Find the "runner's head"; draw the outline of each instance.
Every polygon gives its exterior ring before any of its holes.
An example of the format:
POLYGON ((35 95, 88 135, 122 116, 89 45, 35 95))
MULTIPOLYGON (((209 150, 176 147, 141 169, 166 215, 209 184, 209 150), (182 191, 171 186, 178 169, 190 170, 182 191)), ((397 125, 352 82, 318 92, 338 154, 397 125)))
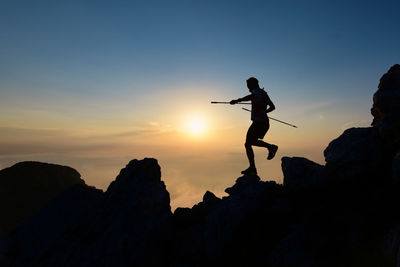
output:
POLYGON ((255 89, 259 89, 260 88, 258 82, 258 80, 256 78, 252 77, 251 77, 245 82, 247 82, 247 86, 249 90, 255 89))

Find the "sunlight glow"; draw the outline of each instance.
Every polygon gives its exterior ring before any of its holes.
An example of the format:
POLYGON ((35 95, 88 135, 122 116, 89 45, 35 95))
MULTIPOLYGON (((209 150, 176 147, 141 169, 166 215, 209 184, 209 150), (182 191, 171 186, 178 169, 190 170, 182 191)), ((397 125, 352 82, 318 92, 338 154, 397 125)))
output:
POLYGON ((192 118, 188 120, 187 125, 187 129, 189 133, 193 135, 198 136, 202 135, 205 131, 205 125, 204 120, 203 120, 200 118, 192 118))

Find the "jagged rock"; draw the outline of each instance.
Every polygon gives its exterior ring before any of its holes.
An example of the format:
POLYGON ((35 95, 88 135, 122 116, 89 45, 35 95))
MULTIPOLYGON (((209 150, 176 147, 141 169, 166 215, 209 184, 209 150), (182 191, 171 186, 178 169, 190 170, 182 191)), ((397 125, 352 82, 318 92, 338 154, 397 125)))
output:
POLYGON ((211 205, 219 201, 221 199, 217 197, 212 192, 208 191, 207 190, 203 197, 203 203, 207 204, 205 205, 210 205, 211 203, 211 205))
POLYGON ((194 211, 204 213, 202 214, 207 213, 218 204, 221 200, 221 199, 215 196, 216 195, 209 191, 205 191, 207 192, 204 194, 202 202, 199 203, 193 206, 192 209, 194 211))
POLYGON ((39 210, 43 205, 57 196, 65 189, 75 184, 85 185, 84 181, 80 178, 80 174, 75 170, 70 167, 52 164, 37 162, 21 162, 0 171, 0 239, 14 230, 24 220, 39 210))
POLYGON ((270 197, 269 194, 273 195, 275 191, 281 188, 274 182, 266 182, 260 181, 260 178, 256 176, 244 176, 237 179, 235 185, 225 190, 231 196, 223 198, 221 202, 206 216, 206 223, 204 235, 206 254, 208 259, 212 261, 222 256, 225 248, 232 242, 234 234, 249 215, 255 213, 263 208, 263 203, 266 198, 270 197))
POLYGON ((385 169, 384 162, 384 150, 381 139, 376 129, 372 127, 368 127, 366 128, 352 128, 345 130, 341 136, 329 143, 328 147, 324 150, 324 154, 326 162, 326 167, 331 172, 344 178, 353 177, 370 176, 381 172, 385 169))
POLYGON ((326 181, 326 177, 325 173, 324 166, 320 165, 305 158, 297 157, 282 157, 282 170, 284 175, 284 179, 283 183, 285 187, 296 189, 309 189, 315 186, 321 185, 322 183, 326 181))
POLYGON ((174 216, 175 223, 180 224, 178 225, 186 226, 190 225, 194 223, 203 223, 205 216, 222 200, 217 197, 211 192, 207 191, 203 197, 203 201, 199 203, 194 205, 191 209, 189 208, 182 208, 178 207, 175 211, 174 216))
POLYGON ((94 265, 110 266, 115 264, 120 265, 128 264, 133 265, 160 265, 168 254, 168 241, 170 233, 169 224, 171 216, 169 193, 161 179, 160 167, 155 159, 145 159, 140 161, 132 160, 120 173, 116 179, 109 187, 105 194, 106 198, 102 207, 88 222, 79 227, 80 234, 75 237, 85 239, 89 245, 82 248, 82 252, 77 256, 74 247, 65 249, 62 242, 58 250, 70 256, 70 261, 77 263, 83 262, 89 262, 94 265))
POLYGON ((378 86, 378 90, 373 97, 373 105, 371 109, 371 113, 374 118, 372 125, 378 129, 380 135, 390 147, 391 146, 395 145, 398 150, 400 143, 400 64, 395 64, 389 69, 387 73, 383 75, 378 86))
POLYGON ((204 265, 205 253, 204 237, 203 233, 205 229, 205 218, 222 200, 216 196, 212 192, 208 191, 203 195, 203 201, 195 205, 191 209, 187 208, 177 208, 173 214, 175 230, 175 248, 176 254, 174 258, 174 265, 191 266, 204 265))

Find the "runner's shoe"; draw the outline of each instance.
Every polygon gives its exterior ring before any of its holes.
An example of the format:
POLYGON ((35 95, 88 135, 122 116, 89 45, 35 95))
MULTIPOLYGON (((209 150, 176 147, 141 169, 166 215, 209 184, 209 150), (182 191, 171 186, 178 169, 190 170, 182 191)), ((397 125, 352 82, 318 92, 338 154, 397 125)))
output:
POLYGON ((278 149, 278 146, 274 145, 271 145, 270 149, 269 147, 269 154, 267 158, 269 160, 271 160, 275 155, 278 149))
POLYGON ((248 167, 250 168, 248 168, 245 170, 241 171, 242 174, 249 175, 257 175, 257 171, 256 168, 248 167))

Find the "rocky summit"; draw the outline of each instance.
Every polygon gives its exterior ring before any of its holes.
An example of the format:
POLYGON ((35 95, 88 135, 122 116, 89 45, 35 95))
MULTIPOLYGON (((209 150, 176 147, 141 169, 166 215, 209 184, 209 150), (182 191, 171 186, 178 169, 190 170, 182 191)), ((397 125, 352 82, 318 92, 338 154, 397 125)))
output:
POLYGON ((382 78, 373 99, 372 113, 374 117, 372 127, 347 129, 324 150, 325 164, 321 165, 300 157, 282 157, 283 184, 263 180, 259 177, 246 175, 238 178, 234 185, 225 190, 228 196, 219 198, 209 191, 205 193, 202 201, 191 208, 179 208, 171 212, 169 194, 161 178, 160 167, 155 159, 132 160, 120 173, 105 192, 79 184, 68 188, 22 223, 15 232, 0 240, 0 266, 250 266, 271 266, 278 267, 301 266, 400 266, 400 215, 397 211, 400 200, 400 147, 399 108, 400 84, 399 65, 394 65, 382 78))

